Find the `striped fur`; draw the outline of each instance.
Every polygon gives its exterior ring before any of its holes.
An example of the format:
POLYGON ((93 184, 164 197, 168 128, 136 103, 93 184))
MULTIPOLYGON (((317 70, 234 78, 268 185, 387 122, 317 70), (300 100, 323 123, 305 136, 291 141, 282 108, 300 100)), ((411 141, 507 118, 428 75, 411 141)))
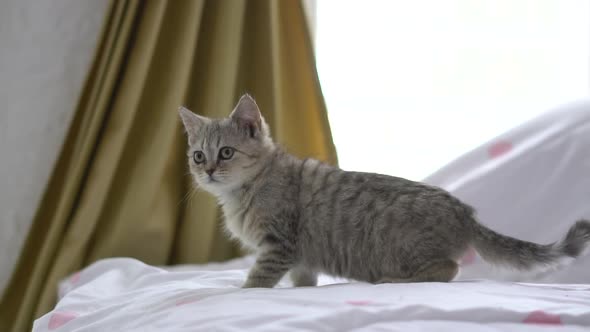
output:
POLYGON ((180 111, 189 139, 189 167, 198 186, 216 196, 223 208, 227 232, 257 254, 257 260, 243 287, 272 287, 289 271, 296 286, 315 286, 318 272, 372 283, 398 282, 451 281, 457 273, 457 261, 472 244, 484 259, 524 270, 555 263, 561 258, 579 256, 590 240, 590 222, 582 220, 574 225, 563 241, 550 245, 538 245, 499 234, 478 223, 473 209, 442 189, 396 177, 370 173, 348 172, 312 159, 301 160, 287 153, 271 140, 268 128, 253 99, 247 95, 242 97, 229 118, 217 120, 201 117, 185 109, 180 111), (231 147, 235 152, 230 160, 219 158, 222 147, 231 147), (205 153, 206 161, 197 164, 194 158, 195 150, 205 153))

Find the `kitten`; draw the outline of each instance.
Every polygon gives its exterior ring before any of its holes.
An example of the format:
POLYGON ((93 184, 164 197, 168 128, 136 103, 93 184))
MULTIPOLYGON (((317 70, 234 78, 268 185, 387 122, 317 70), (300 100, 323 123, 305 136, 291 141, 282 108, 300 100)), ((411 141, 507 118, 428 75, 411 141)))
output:
POLYGON ((578 257, 590 241, 590 222, 582 219, 572 226, 563 240, 554 244, 544 245, 523 241, 496 233, 476 221, 474 210, 442 189, 401 178, 377 174, 345 171, 312 159, 301 160, 287 153, 271 140, 269 130, 254 100, 249 95, 243 95, 228 119, 211 119, 197 115, 184 108, 179 111, 188 136, 188 159, 190 170, 198 186, 216 196, 223 209, 226 227, 230 234, 257 254, 257 259, 243 287, 273 287, 289 271, 295 286, 316 286, 318 273, 373 283, 390 282, 449 282, 458 272, 458 262, 471 244, 487 262, 503 264, 523 270, 554 265, 564 258, 578 257))

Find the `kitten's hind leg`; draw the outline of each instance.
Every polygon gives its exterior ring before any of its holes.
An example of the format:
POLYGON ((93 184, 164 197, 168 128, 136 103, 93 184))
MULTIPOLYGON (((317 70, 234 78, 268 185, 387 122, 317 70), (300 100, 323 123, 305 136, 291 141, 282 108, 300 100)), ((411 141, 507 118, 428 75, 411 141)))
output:
POLYGON ((317 284, 317 274, 309 270, 302 266, 298 265, 291 270, 290 273, 291 280, 292 280, 295 287, 299 287, 316 286, 317 284))
POLYGON ((377 283, 401 283, 424 282, 449 282, 458 274, 458 265, 455 261, 449 260, 445 260, 426 265, 425 267, 418 270, 410 277, 406 278, 390 278, 386 277, 379 280, 377 283))

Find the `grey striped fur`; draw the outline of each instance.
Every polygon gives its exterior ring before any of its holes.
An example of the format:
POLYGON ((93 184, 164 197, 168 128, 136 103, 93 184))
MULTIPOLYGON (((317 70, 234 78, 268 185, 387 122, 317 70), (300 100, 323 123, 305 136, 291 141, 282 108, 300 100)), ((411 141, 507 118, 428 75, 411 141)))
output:
POLYGON ((223 209, 228 233, 257 254, 257 259, 243 287, 273 287, 289 271, 295 286, 311 286, 316 284, 317 274, 321 273, 373 283, 388 282, 448 282, 458 273, 458 261, 470 246, 474 246, 485 260, 523 270, 553 265, 561 259, 579 256, 590 240, 590 221, 579 220, 561 242, 545 245, 523 241, 496 233, 476 221, 474 210, 442 189, 401 178, 377 174, 345 171, 312 159, 301 160, 287 153, 271 140, 268 128, 254 100, 245 94, 228 118, 218 120, 201 117, 181 107, 180 114, 186 129, 189 143, 188 158, 190 170, 198 186, 216 196, 223 209), (235 152, 229 160, 219 158, 221 147, 230 147, 235 152), (193 158, 195 151, 203 151, 206 161, 197 164, 193 158))

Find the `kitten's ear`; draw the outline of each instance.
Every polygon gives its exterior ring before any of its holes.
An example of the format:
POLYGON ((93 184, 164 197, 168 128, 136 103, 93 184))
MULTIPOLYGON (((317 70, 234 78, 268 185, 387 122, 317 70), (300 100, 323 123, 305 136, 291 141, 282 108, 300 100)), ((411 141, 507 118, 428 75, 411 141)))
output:
POLYGON ((210 121, 208 118, 198 115, 192 112, 184 107, 180 107, 178 111, 183 123, 188 136, 189 142, 190 143, 198 133, 202 127, 210 121))
POLYGON ((262 132, 264 133, 263 125, 264 121, 259 110, 258 106, 253 98, 249 94, 244 94, 240 99, 234 109, 230 115, 230 118, 234 121, 241 127, 247 130, 247 131, 252 138, 256 137, 262 132))

